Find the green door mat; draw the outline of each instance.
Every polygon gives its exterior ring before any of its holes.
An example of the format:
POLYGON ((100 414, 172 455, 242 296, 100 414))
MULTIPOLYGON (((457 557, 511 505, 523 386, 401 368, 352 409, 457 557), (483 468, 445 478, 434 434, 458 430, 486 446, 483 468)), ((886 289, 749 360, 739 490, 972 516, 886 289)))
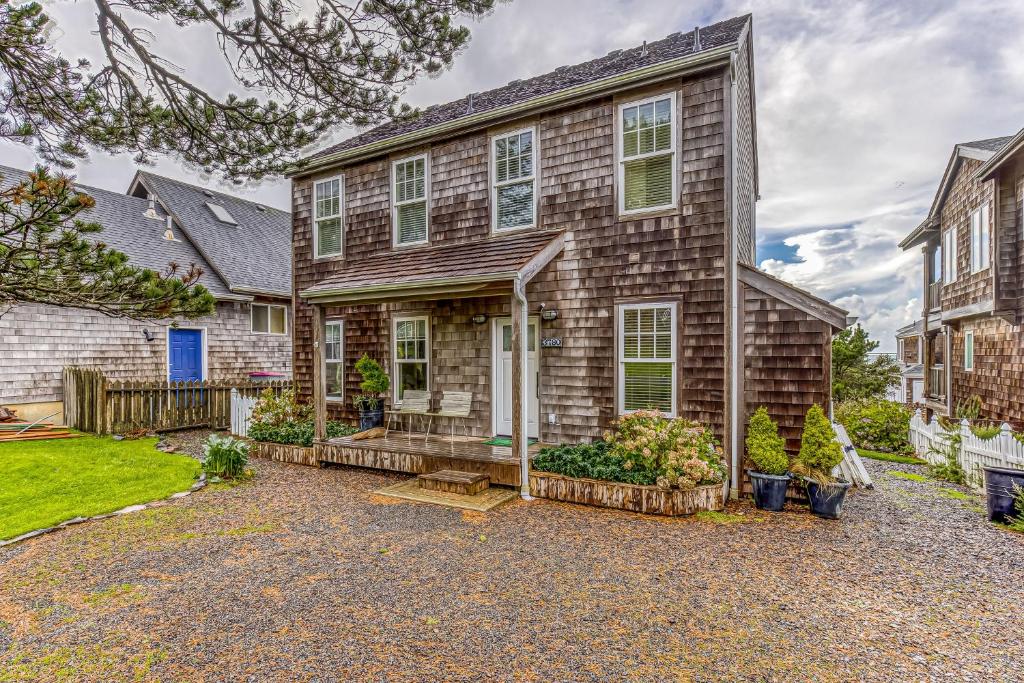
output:
MULTIPOLYGON (((512 441, 511 437, 496 436, 484 442, 484 445, 501 446, 511 447, 512 441)), ((531 438, 527 440, 530 445, 537 443, 537 439, 531 438)))

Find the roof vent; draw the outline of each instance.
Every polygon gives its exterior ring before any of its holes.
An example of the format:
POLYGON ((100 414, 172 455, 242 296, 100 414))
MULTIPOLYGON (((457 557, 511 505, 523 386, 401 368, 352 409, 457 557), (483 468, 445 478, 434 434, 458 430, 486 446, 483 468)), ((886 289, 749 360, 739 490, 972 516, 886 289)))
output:
POLYGON ((623 51, 620 49, 616 49, 611 51, 605 56, 608 57, 617 57, 623 51))
POLYGON ((697 52, 702 49, 701 45, 700 34, 700 27, 697 25, 694 29, 693 52, 697 52))
POLYGON ((226 224, 237 225, 236 221, 228 211, 223 206, 206 201, 206 205, 211 212, 217 219, 219 221, 226 224))
POLYGON ((571 65, 563 65, 558 67, 553 71, 556 73, 561 73, 569 69, 571 65))
POLYGON ((468 97, 468 103, 466 113, 468 114, 472 114, 474 110, 474 101, 475 93, 470 93, 468 97))
POLYGON ((204 188, 203 193, 204 195, 211 198, 215 196, 214 195, 210 190, 204 188))
POLYGON ((262 212, 266 212, 266 207, 262 205, 257 204, 255 208, 256 208, 257 211, 262 212))
POLYGON ((160 217, 157 213, 155 209, 155 202, 151 197, 148 202, 148 206, 147 210, 143 214, 146 218, 155 219, 159 219, 160 217))
POLYGON ((164 233, 163 238, 168 241, 179 241, 175 236, 173 230, 173 222, 172 218, 169 214, 166 218, 166 228, 164 233))
POLYGON ((523 80, 521 79, 516 79, 511 81, 506 85, 511 86, 515 86, 523 82, 523 80))
POLYGON ((647 41, 645 40, 642 45, 641 48, 640 57, 647 57, 649 53, 647 46, 647 41))

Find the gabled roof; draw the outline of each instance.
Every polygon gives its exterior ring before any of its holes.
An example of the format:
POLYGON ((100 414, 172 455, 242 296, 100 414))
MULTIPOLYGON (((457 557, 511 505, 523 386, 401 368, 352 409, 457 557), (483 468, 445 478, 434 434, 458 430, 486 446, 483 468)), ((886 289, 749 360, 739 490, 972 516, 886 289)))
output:
POLYGON ((976 172, 976 178, 982 181, 990 179, 1001 166, 1008 160, 1024 150, 1024 129, 1021 129, 1016 135, 1008 139, 996 153, 976 172))
POLYGON ((992 158, 998 150, 1006 146, 1013 138, 1009 137, 999 137, 970 142, 960 143, 955 146, 926 219, 920 224, 903 240, 899 244, 900 248, 905 250, 923 243, 937 232, 942 208, 964 159, 973 159, 985 162, 992 158))
POLYGON ((722 49, 736 49, 751 21, 751 15, 747 14, 685 32, 677 32, 659 41, 625 50, 615 50, 603 57, 572 66, 563 66, 549 73, 523 80, 518 80, 485 92, 472 94, 458 100, 427 108, 416 118, 386 123, 313 154, 302 161, 308 166, 297 171, 306 172, 313 167, 340 160, 363 148, 394 139, 408 143, 413 138, 425 137, 439 130, 446 130, 496 118, 506 114, 510 108, 534 102, 540 104, 558 94, 573 95, 582 88, 633 76, 640 78, 655 67, 683 60, 699 63, 720 55, 722 49))
MULTIPOLYGON (((234 296, 211 266, 185 235, 175 232, 177 242, 163 238, 167 228, 166 215, 158 212, 158 218, 150 218, 145 215, 149 205, 147 200, 76 183, 75 187, 93 197, 96 203, 94 207, 79 214, 81 220, 95 222, 103 226, 103 231, 95 236, 95 240, 126 254, 133 265, 163 273, 172 262, 185 271, 193 264, 203 271, 198 281, 218 299, 246 299, 250 297, 234 296)), ((28 171, 0 165, 0 187, 5 189, 28 179, 28 171)))
POLYGON ((291 250, 292 227, 289 213, 224 193, 207 189, 145 171, 138 171, 132 185, 133 192, 140 183, 167 210, 232 291, 247 294, 265 294, 283 297, 291 297, 291 250), (222 220, 215 206, 224 211, 234 222, 222 220))
POLYGON ((909 324, 896 330, 895 336, 897 339, 915 336, 919 336, 923 333, 924 327, 924 323, 923 319, 919 319, 909 324))
POLYGON ((828 324, 837 330, 845 329, 848 325, 847 317, 849 312, 829 302, 772 275, 746 264, 738 263, 737 277, 741 282, 772 296, 828 324))

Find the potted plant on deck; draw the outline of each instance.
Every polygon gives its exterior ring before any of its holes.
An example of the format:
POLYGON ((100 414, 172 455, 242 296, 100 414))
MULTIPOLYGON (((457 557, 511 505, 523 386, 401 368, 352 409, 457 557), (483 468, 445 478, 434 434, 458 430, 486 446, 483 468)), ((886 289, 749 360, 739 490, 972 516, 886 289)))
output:
POLYGON ((359 423, 360 431, 365 431, 383 425, 383 406, 384 398, 390 387, 390 379, 379 363, 364 354, 354 366, 362 377, 360 388, 363 393, 354 397, 353 401, 354 407, 359 411, 359 423))
POLYGON ((785 502, 786 492, 791 479, 789 472, 789 460, 784 448, 784 440, 779 436, 777 423, 771 419, 765 407, 761 405, 749 419, 746 441, 747 454, 755 468, 746 470, 751 480, 756 508, 771 511, 782 511, 785 502))
POLYGON ((843 452, 830 422, 820 407, 814 404, 809 410, 806 416, 801 441, 801 448, 792 468, 794 472, 801 475, 804 479, 812 513, 820 517, 835 519, 840 517, 844 500, 851 483, 833 478, 832 471, 843 460, 843 452))

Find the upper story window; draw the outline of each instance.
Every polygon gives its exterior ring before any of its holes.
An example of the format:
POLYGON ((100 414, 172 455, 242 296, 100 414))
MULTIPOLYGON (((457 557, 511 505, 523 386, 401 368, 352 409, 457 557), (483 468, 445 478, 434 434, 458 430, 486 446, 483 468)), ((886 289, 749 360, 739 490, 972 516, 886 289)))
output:
POLYGON ((971 214, 970 220, 971 230, 971 273, 976 273, 986 269, 990 266, 990 239, 989 208, 987 202, 971 214))
POLYGON ((251 331, 260 334, 272 334, 283 335, 287 333, 286 314, 286 307, 281 305, 251 304, 251 331))
POLYGON ((943 234, 943 240, 942 253, 944 257, 944 280, 947 284, 955 281, 957 276, 957 260, 958 256, 957 239, 957 230, 954 228, 943 234))
POLYGON ((675 171, 676 130, 675 93, 670 93, 619 106, 618 133, 620 137, 618 167, 619 211, 626 214, 675 207, 677 194, 677 175, 675 171))
POLYGON ((494 230, 497 231, 536 226, 536 158, 535 129, 528 128, 497 136, 492 139, 493 179, 492 198, 494 230))
POLYGON ((429 171, 427 154, 395 161, 392 168, 392 184, 394 235, 395 246, 427 243, 428 239, 429 193, 429 171))
POLYGON ((898 347, 897 352, 898 360, 902 362, 906 362, 905 345, 905 340, 901 338, 897 340, 898 347))
POLYGON ((670 417, 674 414, 676 383, 675 305, 671 303, 625 304, 619 307, 618 332, 619 361, 618 365, 619 413, 651 409, 660 411, 670 417))
POLYGON ((330 320, 325 323, 324 347, 326 386, 326 399, 331 400, 343 400, 344 388, 343 322, 338 320, 330 320))
POLYGON ((943 266, 942 250, 941 246, 936 245, 931 253, 931 266, 929 274, 929 283, 933 284, 938 283, 943 281, 942 264, 943 266))
POLYGON ((340 255, 343 249, 343 177, 340 176, 316 182, 314 186, 314 257, 340 255))

